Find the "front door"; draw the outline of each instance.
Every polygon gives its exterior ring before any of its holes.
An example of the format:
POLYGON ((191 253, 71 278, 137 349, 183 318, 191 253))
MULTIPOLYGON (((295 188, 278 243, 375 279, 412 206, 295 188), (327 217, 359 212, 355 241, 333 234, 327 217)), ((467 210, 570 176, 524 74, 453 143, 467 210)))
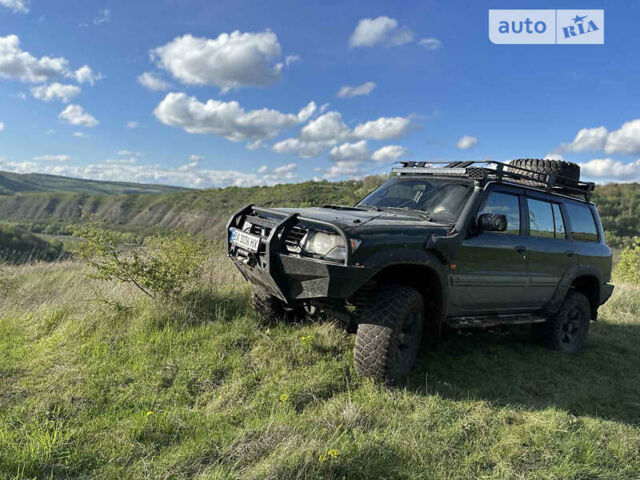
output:
POLYGON ((450 267, 451 303, 450 315, 518 312, 526 309, 526 303, 528 280, 526 261, 526 240, 522 226, 524 202, 523 192, 517 189, 503 186, 498 186, 489 192, 478 212, 477 217, 485 213, 503 214, 507 216, 507 229, 503 232, 481 232, 472 235, 464 241, 458 254, 450 267))

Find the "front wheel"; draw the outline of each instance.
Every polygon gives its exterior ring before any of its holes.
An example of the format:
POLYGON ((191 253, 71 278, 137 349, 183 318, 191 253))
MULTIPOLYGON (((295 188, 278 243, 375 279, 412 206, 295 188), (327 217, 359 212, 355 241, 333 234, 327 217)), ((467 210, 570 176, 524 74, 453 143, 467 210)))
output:
POLYGON ((589 301, 585 295, 575 290, 570 290, 567 294, 557 314, 549 318, 545 323, 534 325, 534 333, 537 338, 541 340, 544 345, 552 349, 568 353, 577 353, 583 348, 589 328, 591 315, 591 309, 589 301))
POLYGON ((360 375, 374 378, 384 382, 398 382, 405 377, 413 365, 420 345, 425 317, 423 298, 419 292, 413 288, 401 286, 393 286, 380 289, 376 294, 372 303, 364 308, 360 317, 355 341, 354 358, 356 370, 360 375))
POLYGON ((252 307, 256 312, 263 324, 272 325, 286 318, 286 312, 282 301, 271 295, 261 288, 257 287, 254 287, 251 298, 251 303, 252 307))

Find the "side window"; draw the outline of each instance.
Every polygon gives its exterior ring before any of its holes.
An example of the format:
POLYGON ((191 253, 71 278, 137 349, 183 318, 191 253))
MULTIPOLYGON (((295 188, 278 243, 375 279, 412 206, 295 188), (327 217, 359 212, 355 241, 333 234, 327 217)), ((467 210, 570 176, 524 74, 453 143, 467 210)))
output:
POLYGON ((497 192, 491 192, 489 195, 483 208, 480 214, 488 213, 503 214, 507 216, 507 230, 499 233, 508 234, 513 234, 518 235, 520 230, 520 213, 518 196, 514 195, 497 192))
POLYGON ((527 201, 529 213, 530 235, 534 237, 555 238, 555 230, 553 212, 551 204, 547 202, 528 198, 527 201))
POLYGON ((598 242, 598 234, 594 218, 588 206, 581 204, 566 203, 566 207, 572 229, 573 239, 579 241, 598 242))
POLYGON ((555 237, 558 239, 566 239, 566 231, 564 221, 560 207, 558 204, 553 204, 553 209, 555 228, 555 237))

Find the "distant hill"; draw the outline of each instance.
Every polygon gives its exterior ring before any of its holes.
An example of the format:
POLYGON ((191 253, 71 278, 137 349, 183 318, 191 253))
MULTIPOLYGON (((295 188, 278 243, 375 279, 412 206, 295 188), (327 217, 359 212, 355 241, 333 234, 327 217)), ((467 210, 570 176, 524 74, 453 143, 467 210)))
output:
POLYGON ((0 197, 0 220, 19 224, 33 231, 49 233, 67 233, 64 223, 75 223, 91 218, 122 230, 179 229, 214 237, 220 234, 230 214, 247 204, 253 203, 265 206, 282 206, 299 207, 332 204, 353 204, 382 182, 380 177, 370 177, 361 181, 331 182, 307 182, 296 184, 283 184, 270 187, 231 187, 214 190, 199 190, 158 194, 103 195, 61 192, 47 193, 20 193, 12 196, 0 197))
MULTIPOLYGON (((179 228, 194 233, 202 233, 209 237, 219 237, 230 214, 247 204, 253 203, 265 206, 277 206, 300 207, 330 204, 353 204, 379 185, 384 178, 378 176, 356 181, 334 182, 307 182, 296 184, 285 184, 268 187, 231 187, 213 190, 171 191, 167 193, 151 193, 115 194, 76 193, 62 192, 34 193, 28 192, 0 198, 0 221, 9 221, 32 231, 48 233, 65 233, 69 231, 65 224, 79 222, 91 218, 101 221, 121 230, 130 231, 144 231, 158 228, 167 230, 179 228)), ((640 183, 598 186, 594 196, 610 246, 617 247, 628 245, 633 236, 640 236, 640 183)), ((114 184, 126 190, 123 184, 105 182, 104 188, 114 184)), ((130 184, 134 187, 142 188, 155 186, 130 184)), ((56 179, 76 181, 62 177, 52 177, 56 179)), ((93 182, 101 186, 103 182, 93 182)))
POLYGON ((0 171, 0 196, 12 195, 17 193, 40 192, 68 192, 111 195, 116 194, 166 193, 189 190, 181 187, 123 182, 99 181, 36 173, 20 174, 0 171))

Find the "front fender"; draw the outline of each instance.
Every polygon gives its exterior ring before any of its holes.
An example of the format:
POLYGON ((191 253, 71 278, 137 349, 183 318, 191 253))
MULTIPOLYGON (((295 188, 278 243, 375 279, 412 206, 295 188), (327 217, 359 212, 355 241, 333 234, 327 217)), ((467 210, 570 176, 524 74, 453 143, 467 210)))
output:
MULTIPOLYGON (((443 262, 438 254, 434 252, 418 249, 403 249, 385 250, 380 252, 367 259, 366 266, 371 267, 377 272, 372 278, 383 275, 386 269, 401 266, 415 266, 426 267, 435 272, 439 281, 441 292, 441 303, 437 323, 439 328, 446 318, 448 314, 449 296, 448 267, 443 262)), ((420 284, 420 278, 410 278, 411 282, 420 284)))

